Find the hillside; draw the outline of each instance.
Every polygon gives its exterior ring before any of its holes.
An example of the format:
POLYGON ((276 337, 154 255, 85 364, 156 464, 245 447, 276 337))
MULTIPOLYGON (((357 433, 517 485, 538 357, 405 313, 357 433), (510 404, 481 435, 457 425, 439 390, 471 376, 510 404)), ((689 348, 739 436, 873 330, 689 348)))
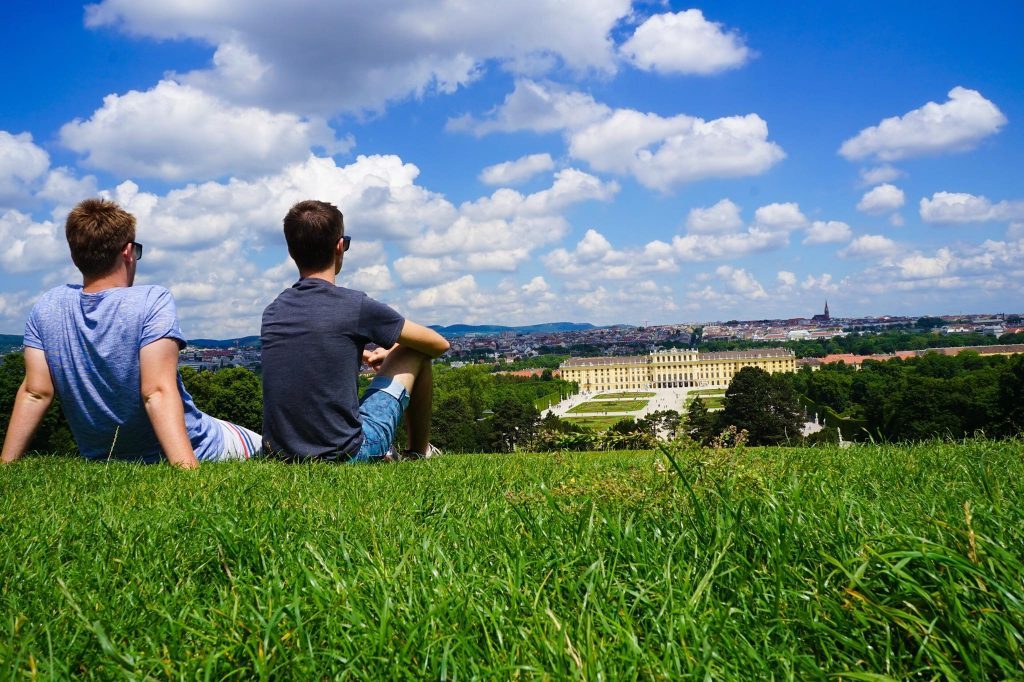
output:
POLYGON ((206 465, 196 472, 38 456, 0 470, 0 520, 5 531, 0 560, 0 677, 223 677, 304 679, 345 675, 357 678, 526 677, 763 679, 840 677, 1005 678, 1021 676, 1023 635, 1024 443, 977 441, 951 445, 676 452, 672 459, 648 452, 458 457, 388 466, 292 466, 271 462, 206 465))
POLYGON ((545 333, 588 330, 598 328, 589 323, 554 322, 522 326, 476 325, 457 324, 448 326, 431 325, 432 329, 449 338, 473 333, 494 334, 503 332, 528 333, 545 333))

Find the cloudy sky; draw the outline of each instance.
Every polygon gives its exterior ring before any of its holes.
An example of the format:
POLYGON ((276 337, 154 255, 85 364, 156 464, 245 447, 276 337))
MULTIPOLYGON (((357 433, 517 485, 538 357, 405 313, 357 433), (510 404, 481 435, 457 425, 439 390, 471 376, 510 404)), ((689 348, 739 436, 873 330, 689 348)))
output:
POLYGON ((341 283, 365 290, 419 322, 520 324, 564 320, 630 324, 811 315, 828 299, 833 315, 1022 311, 1024 307, 1024 43, 1024 3, 717 2, 698 5, 620 0, 465 2, 461 0, 206 0, 106 0, 96 3, 4 3, 0 72, 0 332, 20 333, 28 309, 44 288, 77 280, 63 237, 63 221, 74 202, 97 194, 113 198, 136 215, 145 252, 138 280, 171 288, 186 335, 223 337, 258 333, 261 308, 297 278, 280 230, 288 206, 305 197, 330 201, 342 208, 352 240, 341 283))

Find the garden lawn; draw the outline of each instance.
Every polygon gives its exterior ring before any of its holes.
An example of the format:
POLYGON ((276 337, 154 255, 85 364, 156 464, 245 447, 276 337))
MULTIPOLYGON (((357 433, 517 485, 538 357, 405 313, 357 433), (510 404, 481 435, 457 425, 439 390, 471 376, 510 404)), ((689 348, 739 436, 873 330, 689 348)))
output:
POLYGON ((623 412, 632 412, 642 410, 649 402, 645 400, 605 400, 601 401, 593 401, 582 403, 571 408, 566 412, 570 414, 577 413, 623 412))
POLYGON ((604 430, 628 417, 616 416, 601 416, 579 417, 566 416, 565 420, 577 425, 596 430, 604 430))
POLYGON ((609 393, 605 393, 595 396, 595 399, 637 399, 654 397, 657 393, 649 392, 613 392, 609 393))
POLYGON ((963 444, 728 451, 677 450, 671 458, 651 452, 462 456, 384 466, 287 465, 270 462, 206 464, 196 472, 38 456, 0 469, 0 680, 38 677, 304 680, 340 677, 372 679, 520 678, 647 679, 1003 679, 1024 677, 1024 445, 974 441, 963 444))

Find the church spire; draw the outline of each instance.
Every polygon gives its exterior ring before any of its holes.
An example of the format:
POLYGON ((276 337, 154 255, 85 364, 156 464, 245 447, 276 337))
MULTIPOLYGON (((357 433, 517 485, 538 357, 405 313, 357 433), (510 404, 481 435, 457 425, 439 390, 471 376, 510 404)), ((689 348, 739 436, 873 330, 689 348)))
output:
POLYGON ((826 320, 830 319, 830 316, 828 304, 827 300, 826 299, 824 310, 824 316, 826 320))

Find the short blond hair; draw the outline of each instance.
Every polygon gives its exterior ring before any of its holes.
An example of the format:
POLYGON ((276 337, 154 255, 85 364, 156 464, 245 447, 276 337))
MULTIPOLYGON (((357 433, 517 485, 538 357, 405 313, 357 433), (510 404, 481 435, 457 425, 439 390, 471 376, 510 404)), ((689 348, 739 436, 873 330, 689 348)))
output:
POLYGON ((103 199, 95 198, 82 201, 69 213, 65 228, 66 236, 74 263, 84 276, 93 277, 105 275, 115 268, 117 256, 126 244, 135 240, 136 222, 134 216, 124 210, 114 202, 103 199))

